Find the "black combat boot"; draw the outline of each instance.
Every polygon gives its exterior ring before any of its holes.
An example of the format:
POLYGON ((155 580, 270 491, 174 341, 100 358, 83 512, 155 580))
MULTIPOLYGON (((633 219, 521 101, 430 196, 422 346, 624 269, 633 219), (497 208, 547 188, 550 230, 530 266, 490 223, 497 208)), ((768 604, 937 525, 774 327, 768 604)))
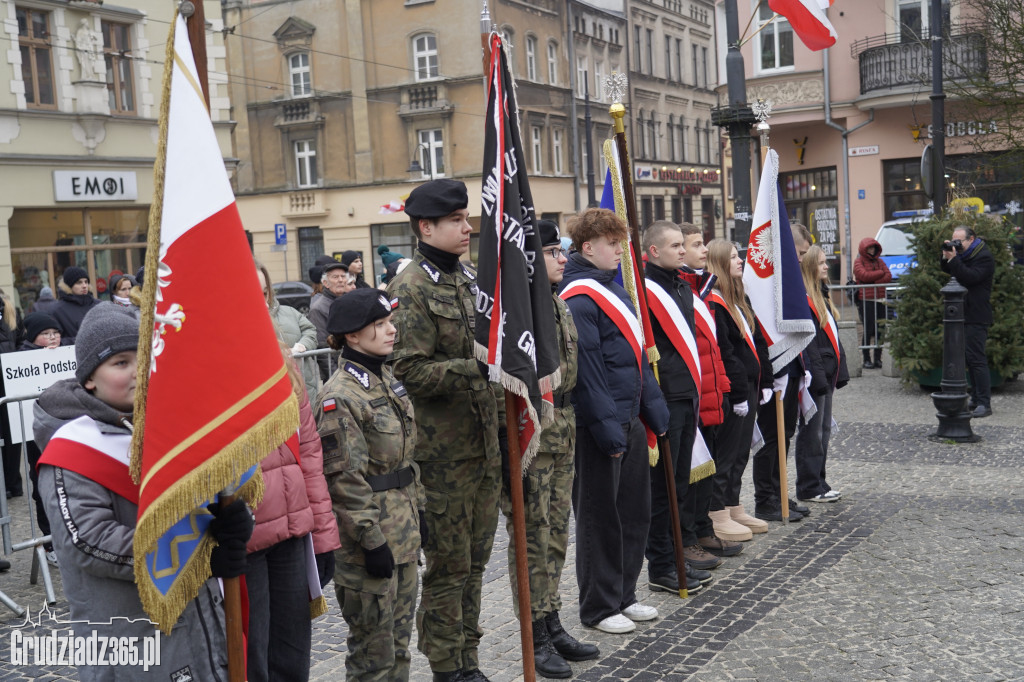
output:
POLYGON ((462 682, 463 678, 461 669, 449 672, 443 672, 433 671, 433 682, 462 682))
POLYGON ((535 671, 543 677, 551 679, 562 679, 571 677, 572 671, 565 659, 556 651, 553 645, 544 620, 540 619, 532 622, 535 671))
POLYGON ((544 621, 552 644, 556 651, 567 661, 583 661, 597 659, 601 655, 598 647, 592 644, 580 642, 567 633, 560 622, 559 615, 557 611, 545 615, 544 621))
POLYGON ((489 682, 489 680, 478 668, 476 669, 468 670, 463 672, 461 677, 458 678, 458 682, 489 682))

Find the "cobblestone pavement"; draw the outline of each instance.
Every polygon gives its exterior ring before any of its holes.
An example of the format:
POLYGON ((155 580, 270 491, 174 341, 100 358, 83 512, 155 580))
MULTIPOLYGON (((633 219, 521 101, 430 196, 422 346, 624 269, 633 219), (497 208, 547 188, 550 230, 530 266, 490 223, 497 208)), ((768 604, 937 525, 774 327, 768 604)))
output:
MULTIPOLYGON (((627 635, 607 635, 578 626, 572 544, 563 582, 563 622, 578 635, 601 646, 602 659, 573 666, 579 680, 964 680, 1024 680, 1024 381, 1010 382, 993 396, 994 417, 973 422, 981 443, 958 445, 928 439, 937 424, 929 394, 872 372, 836 394, 835 411, 840 430, 834 434, 829 461, 829 482, 845 494, 841 503, 812 506, 812 517, 786 527, 773 523, 769 534, 756 536, 739 557, 726 559, 709 588, 685 601, 664 593, 647 593, 644 572, 640 582, 640 599, 658 607, 662 617, 627 635)), ((500 682, 522 679, 518 624, 511 612, 506 561, 507 538, 502 523, 484 582, 482 666, 490 678, 500 682)), ((314 623, 312 680, 337 680, 343 677, 346 629, 332 594, 330 613, 314 623)), ((0 605, 0 680, 75 680, 70 670, 10 666, 8 631, 22 621, 0 605)), ((0 577, 0 589, 23 605, 38 610, 43 601, 42 585, 29 585, 29 553, 12 555, 13 569, 0 577)), ((27 536, 25 497, 11 500, 15 540, 27 536)), ((431 679, 424 656, 414 652, 413 680, 431 679)), ((58 617, 67 615, 57 571, 58 617)), ((752 507, 748 472, 744 503, 752 507)))

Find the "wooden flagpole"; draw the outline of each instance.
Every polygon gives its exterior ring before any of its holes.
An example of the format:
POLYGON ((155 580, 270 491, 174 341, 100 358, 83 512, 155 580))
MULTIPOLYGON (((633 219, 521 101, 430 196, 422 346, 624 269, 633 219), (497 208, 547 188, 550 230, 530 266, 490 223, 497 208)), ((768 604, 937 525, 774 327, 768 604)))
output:
MULTIPOLYGON (((247 656, 243 631, 240 578, 223 578, 225 624, 226 630, 229 682, 245 682, 247 656)), ((182 14, 185 18, 188 36, 200 84, 208 112, 210 107, 210 100, 207 63, 205 15, 203 0, 186 0, 182 4, 182 14)), ((234 495, 222 495, 220 503, 224 507, 234 502, 234 495)))
MULTIPOLYGON (((516 568, 516 579, 524 682, 535 682, 536 678, 533 642, 532 616, 525 520, 521 450, 517 414, 514 394, 505 388, 504 392, 509 472, 516 568)), ((481 38, 483 69, 485 88, 485 104, 488 95, 491 54, 490 46, 491 20, 486 0, 484 0, 481 15, 481 38)))
MULTIPOLYGON (((642 247, 639 231, 635 198, 632 182, 632 174, 624 128, 625 107, 617 101, 610 107, 610 113, 614 119, 615 137, 618 152, 623 195, 628 225, 634 246, 632 255, 625 254, 633 259, 633 267, 638 274, 643 272, 639 270, 641 258, 636 254, 636 249, 642 247)), ((659 456, 663 465, 667 494, 669 501, 669 513, 674 547, 680 598, 687 598, 686 574, 674 468, 671 456, 671 445, 667 434, 658 439, 659 456)), ((638 276, 639 285, 637 293, 638 317, 647 306, 647 298, 645 282, 643 276, 638 276)), ((657 363, 651 362, 656 379, 660 380, 657 363)))

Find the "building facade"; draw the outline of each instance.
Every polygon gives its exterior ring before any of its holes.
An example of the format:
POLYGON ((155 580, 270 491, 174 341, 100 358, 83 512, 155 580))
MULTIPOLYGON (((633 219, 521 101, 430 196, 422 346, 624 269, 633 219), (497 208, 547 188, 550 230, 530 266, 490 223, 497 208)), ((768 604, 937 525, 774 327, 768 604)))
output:
MULTIPOLYGON (((845 281, 862 238, 875 235, 882 223, 901 211, 926 209, 930 202, 921 173, 922 153, 931 140, 931 64, 929 26, 931 0, 869 0, 854 7, 840 3, 826 11, 839 37, 835 47, 816 53, 806 49, 784 19, 773 19, 770 9, 754 0, 739 0, 739 27, 751 24, 748 33, 763 29, 742 47, 746 70, 748 102, 761 98, 772 101, 771 144, 781 157, 780 181, 791 221, 804 222, 830 257, 834 281, 845 281)), ((1004 122, 981 112, 965 112, 955 97, 957 78, 985 76, 988 56, 984 38, 958 3, 942 2, 946 104, 945 147, 948 196, 978 196, 994 211, 1013 210, 1024 202, 1024 175, 1021 170, 989 163, 991 156, 978 150, 987 137, 996 136, 1004 122)), ((755 194, 760 163, 752 162, 755 194)), ((719 54, 724 59, 725 37, 719 34, 719 54)), ((719 21, 725 14, 719 2, 719 21)), ((756 140, 752 157, 758 158, 756 140)))
MULTIPOLYGON (((71 3, 60 0, 0 0, 4 31, 10 46, 0 64, 0 79, 8 85, 0 89, 0 267, 0 286, 26 312, 44 285, 59 293, 55 285, 64 269, 74 265, 88 270, 94 293, 104 299, 107 281, 112 274, 135 271, 143 262, 157 140, 157 124, 164 53, 175 6, 151 0, 132 0, 130 8, 87 0, 71 3)), ((224 157, 230 157, 230 128, 223 46, 220 40, 220 9, 217 2, 203 4, 208 18, 207 44, 212 116, 224 157)))
POLYGON ((715 15, 713 2, 698 0, 628 0, 630 73, 629 118, 638 209, 641 222, 645 225, 659 219, 693 223, 703 227, 707 241, 723 231, 723 197, 719 131, 711 123, 711 111, 717 104, 718 63, 715 57, 715 15))
MULTIPOLYGON (((288 3, 230 0, 223 5, 226 25, 238 28, 227 36, 238 170, 235 180, 239 209, 253 240, 255 255, 267 265, 275 280, 304 280, 316 256, 352 250, 362 253, 368 280, 384 271, 376 249, 381 245, 408 256, 414 247, 408 220, 400 207, 411 190, 430 178, 451 177, 467 182, 472 223, 478 230, 485 108, 484 73, 480 45, 480 2, 465 0, 300 0, 288 3), (283 225, 284 242, 275 238, 275 225, 283 225)), ((570 92, 563 3, 557 0, 499 0, 489 3, 492 21, 509 45, 531 186, 538 212, 557 219, 574 210, 570 92)))

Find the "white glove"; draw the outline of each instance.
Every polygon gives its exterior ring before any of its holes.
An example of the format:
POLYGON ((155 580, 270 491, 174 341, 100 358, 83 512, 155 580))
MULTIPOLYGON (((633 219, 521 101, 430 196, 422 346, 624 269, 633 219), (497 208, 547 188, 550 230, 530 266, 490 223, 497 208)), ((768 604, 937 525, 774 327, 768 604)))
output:
POLYGON ((812 380, 812 376, 810 370, 805 370, 803 379, 801 381, 801 390, 805 389, 810 387, 812 380))
POLYGON ((773 391, 785 394, 788 384, 788 374, 784 374, 780 377, 773 378, 773 391))
POLYGON ((749 412, 748 401, 744 401, 733 405, 732 409, 734 413, 738 416, 743 417, 747 416, 749 412))
POLYGON ((764 405, 772 399, 772 389, 765 388, 761 390, 761 398, 759 404, 764 405))
POLYGON ((306 352, 307 348, 303 344, 296 342, 291 349, 292 354, 306 352))

